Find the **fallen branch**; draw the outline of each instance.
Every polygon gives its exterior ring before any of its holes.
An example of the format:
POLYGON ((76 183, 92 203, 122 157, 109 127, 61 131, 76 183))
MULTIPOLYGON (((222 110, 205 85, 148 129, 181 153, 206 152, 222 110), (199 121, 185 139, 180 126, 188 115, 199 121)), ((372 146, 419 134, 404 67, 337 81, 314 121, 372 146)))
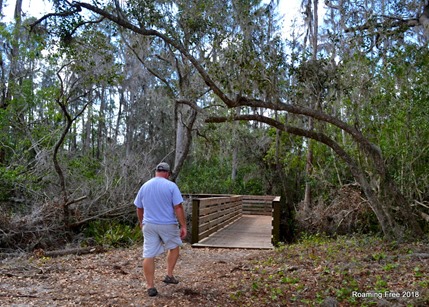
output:
POLYGON ((65 204, 66 207, 71 205, 72 204, 79 202, 87 198, 87 196, 82 196, 82 197, 75 199, 71 200, 65 204))
POLYGON ((422 202, 420 202, 416 200, 414 200, 415 204, 418 205, 422 206, 428 209, 429 209, 429 206, 425 204, 422 202))
POLYGON ((346 213, 342 218, 338 224, 336 228, 338 230, 342 223, 348 215, 355 211, 358 211, 360 209, 360 205, 365 202, 368 200, 366 200, 361 197, 361 198, 363 201, 359 203, 358 202, 358 207, 356 208, 354 208, 346 213))
POLYGON ((423 212, 419 212, 422 218, 427 222, 429 222, 429 215, 423 212))
POLYGON ((70 225, 71 228, 75 228, 85 224, 91 221, 99 219, 105 217, 114 217, 120 215, 122 215, 122 210, 126 210, 131 212, 136 209, 131 206, 128 204, 121 207, 114 208, 103 212, 98 214, 84 219, 76 222, 70 225), (119 212, 121 214, 116 213, 116 215, 115 212, 119 212))
POLYGON ((404 255, 399 258, 404 258, 409 257, 423 259, 429 259, 429 253, 411 253, 413 254, 404 255))
POLYGON ((39 296, 33 295, 18 294, 14 295, 16 294, 0 293, 0 297, 9 297, 26 298, 39 298, 39 296))
POLYGON ((58 257, 68 255, 80 255, 94 253, 100 253, 105 251, 104 247, 98 246, 96 247, 76 248, 60 250, 48 251, 41 250, 37 250, 36 255, 36 256, 41 257, 58 257))

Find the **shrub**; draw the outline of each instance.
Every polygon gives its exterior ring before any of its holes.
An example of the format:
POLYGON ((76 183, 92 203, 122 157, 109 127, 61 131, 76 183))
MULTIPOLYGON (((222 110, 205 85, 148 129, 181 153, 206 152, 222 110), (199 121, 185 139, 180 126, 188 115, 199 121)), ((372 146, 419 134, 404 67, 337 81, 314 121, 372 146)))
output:
POLYGON ((85 237, 88 239, 93 239, 97 244, 105 246, 114 247, 123 247, 130 246, 142 240, 141 229, 137 226, 132 226, 113 220, 114 221, 97 220, 88 224, 84 231, 85 237))

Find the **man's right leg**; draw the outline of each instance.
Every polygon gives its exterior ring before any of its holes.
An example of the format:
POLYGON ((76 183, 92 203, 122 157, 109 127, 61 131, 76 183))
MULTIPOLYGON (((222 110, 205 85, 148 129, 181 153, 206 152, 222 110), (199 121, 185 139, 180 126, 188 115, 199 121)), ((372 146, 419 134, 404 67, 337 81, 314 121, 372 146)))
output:
POLYGON ((154 284, 155 264, 155 259, 153 258, 145 258, 143 261, 143 268, 146 281, 148 290, 149 289, 152 288, 154 288, 154 284))
POLYGON ((155 264, 155 257, 163 252, 164 248, 158 233, 158 225, 144 224, 143 227, 144 242, 143 243, 143 269, 147 285, 148 292, 149 296, 157 296, 157 291, 154 286, 155 264))

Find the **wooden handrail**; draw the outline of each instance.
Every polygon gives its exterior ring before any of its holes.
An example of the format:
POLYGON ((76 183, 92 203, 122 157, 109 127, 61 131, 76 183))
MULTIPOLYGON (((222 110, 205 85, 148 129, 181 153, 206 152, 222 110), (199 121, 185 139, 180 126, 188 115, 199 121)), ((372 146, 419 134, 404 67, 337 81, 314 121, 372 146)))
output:
POLYGON ((256 195, 242 195, 243 203, 243 214, 248 215, 264 215, 271 216, 272 214, 272 202, 275 197, 275 196, 268 195, 264 196, 256 195))

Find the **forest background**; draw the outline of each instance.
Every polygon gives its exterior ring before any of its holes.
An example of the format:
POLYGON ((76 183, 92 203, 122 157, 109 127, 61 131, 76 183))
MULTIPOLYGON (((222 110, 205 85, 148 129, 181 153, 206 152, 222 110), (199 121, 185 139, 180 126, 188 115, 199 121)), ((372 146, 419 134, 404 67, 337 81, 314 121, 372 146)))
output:
POLYGON ((358 232, 382 233, 389 240, 427 238, 429 217, 429 52, 428 48, 429 10, 426 1, 319 1, 303 0, 297 21, 286 36, 278 10, 279 1, 242 0, 238 1, 51 1, 54 12, 39 19, 22 13, 23 0, 16 0, 13 21, 0 23, 1 52, 0 93, 0 246, 1 250, 47 248, 72 241, 85 241, 80 234, 104 230, 120 241, 126 232, 133 233, 136 220, 132 203, 139 186, 151 177, 158 161, 167 161, 174 167, 172 177, 184 193, 263 194, 281 195, 288 220, 284 222, 284 240, 292 240, 301 231, 335 234, 358 232), (323 19, 318 16, 323 7, 323 19))

